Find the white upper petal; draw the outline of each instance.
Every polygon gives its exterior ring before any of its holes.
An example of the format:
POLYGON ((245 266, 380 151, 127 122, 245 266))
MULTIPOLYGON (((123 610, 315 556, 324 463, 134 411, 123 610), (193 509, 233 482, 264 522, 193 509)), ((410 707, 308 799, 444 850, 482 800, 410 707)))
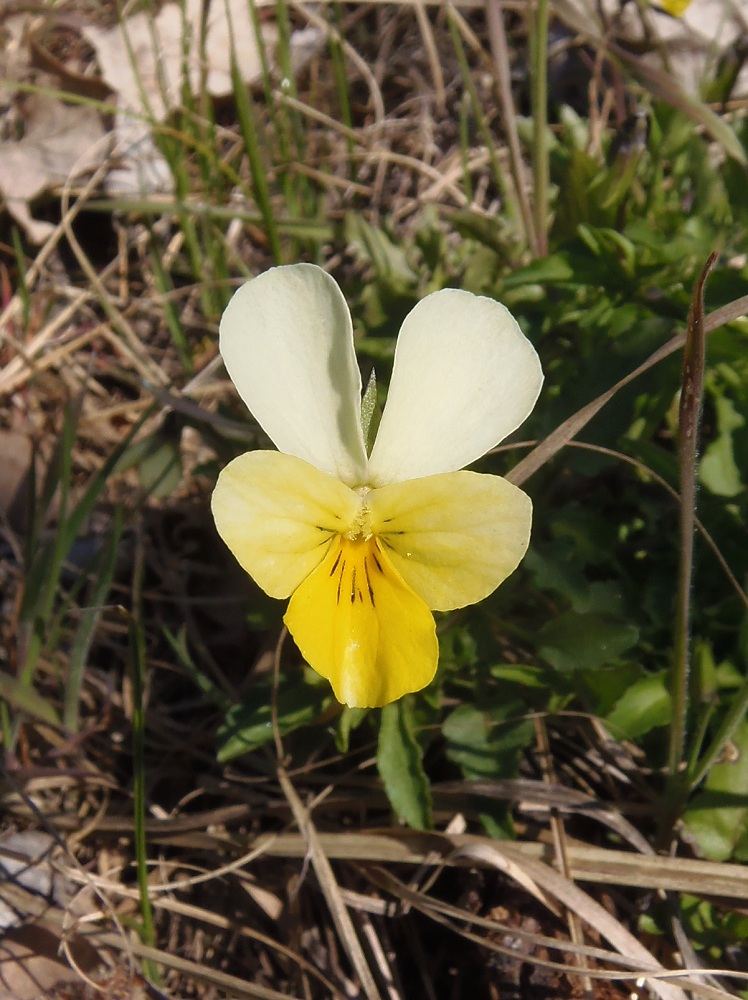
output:
POLYGON ((431 294, 417 304, 404 321, 397 343, 389 392, 369 464, 369 481, 376 486, 461 469, 486 453, 519 426, 531 412, 544 379, 537 353, 507 309, 493 300, 460 290, 447 289, 431 294))
POLYGON ((366 480, 366 455, 360 420, 361 378, 355 355, 350 312, 336 281, 319 267, 307 263, 272 268, 239 288, 224 313, 220 325, 220 350, 228 372, 240 395, 258 422, 281 452, 303 459, 324 472, 354 487, 366 480))

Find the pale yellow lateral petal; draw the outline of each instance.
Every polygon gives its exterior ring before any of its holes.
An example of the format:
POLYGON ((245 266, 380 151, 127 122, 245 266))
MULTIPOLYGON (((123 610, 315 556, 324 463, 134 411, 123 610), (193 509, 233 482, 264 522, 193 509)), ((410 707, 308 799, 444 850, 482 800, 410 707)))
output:
POLYGON ((526 552, 530 537, 532 506, 529 497, 521 490, 500 477, 460 471, 392 484, 373 491, 369 497, 372 529, 378 536, 393 565, 411 588, 434 610, 450 610, 481 601, 513 572, 526 552))
POLYGON ((355 493, 336 479, 320 471, 301 459, 271 451, 257 451, 244 454, 233 460, 220 474, 212 498, 212 509, 218 531, 241 565, 271 597, 287 598, 319 564, 329 549, 331 540, 351 525, 359 509, 359 500, 355 493))
POLYGON ((438 645, 433 617, 424 603, 404 582, 374 538, 351 541, 342 536, 336 544, 330 546, 323 561, 293 594, 284 620, 304 657, 314 670, 329 680, 339 701, 353 707, 380 707, 427 685, 435 674, 438 658, 438 645))

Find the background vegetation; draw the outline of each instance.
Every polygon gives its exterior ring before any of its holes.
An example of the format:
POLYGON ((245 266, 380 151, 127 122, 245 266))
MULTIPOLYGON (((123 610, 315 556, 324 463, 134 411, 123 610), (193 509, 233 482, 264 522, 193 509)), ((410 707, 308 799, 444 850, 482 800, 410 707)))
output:
POLYGON ((149 82, 138 46, 125 48, 141 103, 126 105, 99 35, 145 11, 154 50, 161 46, 155 7, 65 2, 5 14, 0 30, 20 59, 4 103, 5 141, 38 168, 55 127, 38 125, 43 101, 88 110, 115 139, 128 106, 167 179, 125 199, 110 178, 134 153, 102 143, 103 157, 60 183, 52 170, 26 199, 39 231, 18 215, 8 191, 20 168, 0 161, 7 211, 0 221, 2 496, 0 678, 4 816, 5 988, 18 997, 104 995, 199 997, 500 997, 747 996, 748 620, 748 342, 746 262, 748 124, 738 41, 701 65, 698 96, 681 89, 662 29, 672 21, 652 7, 576 3, 328 4, 313 8, 281 0, 252 8, 252 36, 224 46, 226 92, 209 88, 208 22, 182 11, 176 97, 164 64, 149 82), (339 280, 352 309, 362 370, 386 386, 398 324, 417 300, 438 287, 457 286, 504 301, 538 349, 547 375, 543 396, 518 439, 479 465, 523 483, 536 505, 532 548, 518 572, 481 606, 439 617, 440 671, 432 687, 380 712, 341 710, 282 633, 282 609, 245 578, 214 532, 207 501, 218 470, 237 453, 267 443, 238 401, 217 357, 217 321, 236 284, 276 262, 323 263, 339 280), (200 73, 187 72, 197 22, 200 73), (259 43, 254 76, 238 55, 259 43), (718 255, 702 294, 700 276, 711 253, 718 255))

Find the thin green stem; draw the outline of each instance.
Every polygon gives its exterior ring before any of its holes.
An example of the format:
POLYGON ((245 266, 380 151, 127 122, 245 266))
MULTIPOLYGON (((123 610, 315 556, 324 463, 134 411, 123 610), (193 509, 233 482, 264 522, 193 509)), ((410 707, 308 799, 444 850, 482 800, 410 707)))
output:
POLYGON ((514 182, 526 239, 530 246, 534 255, 538 255, 537 242, 532 211, 525 188, 524 167, 517 126, 510 74, 510 58, 504 22, 504 16, 499 0, 488 0, 486 12, 491 48, 494 61, 497 88, 501 105, 503 122, 509 148, 514 182))
POLYGON ((530 40, 531 72, 531 102, 533 121, 533 144, 532 155, 534 186, 534 209, 535 231, 538 255, 545 256, 548 251, 548 210, 549 160, 547 136, 547 61, 549 10, 548 0, 537 0, 534 16, 531 21, 530 40))
POLYGON ((463 99, 460 103, 459 128, 460 150, 460 156, 463 173, 463 186, 468 203, 472 202, 473 196, 472 183, 469 166, 469 125, 468 118, 469 110, 466 95, 463 95, 463 99))
POLYGON ((46 626, 52 614, 61 570, 64 560, 75 537, 75 532, 69 527, 73 517, 68 518, 68 507, 70 484, 72 472, 72 454, 77 416, 69 409, 65 414, 59 452, 59 521, 54 540, 50 545, 41 547, 27 573, 20 614, 21 624, 28 627, 28 643, 19 675, 19 682, 25 686, 31 685, 44 643, 46 626))
MULTIPOLYGON (((142 545, 138 545, 133 575, 132 598, 132 610, 128 616, 128 624, 131 677, 133 689, 132 734, 133 760, 133 804, 134 844, 141 913, 141 939, 146 945, 154 947, 156 942, 153 914, 149 893, 146 827, 146 793, 144 748, 145 744, 145 708, 146 662, 144 630, 142 624, 142 584, 143 572, 142 545)), ((149 978, 157 983, 159 979, 156 964, 149 962, 144 970, 149 978)))
POLYGON ((703 394, 705 362, 705 339, 703 317, 703 291, 707 276, 717 257, 714 253, 709 259, 697 283, 690 312, 684 355, 682 385, 679 414, 679 455, 681 510, 680 521, 680 558, 677 593, 672 686, 673 712, 669 741, 668 770, 671 776, 680 770, 683 759, 686 725, 689 663, 690 602, 691 598, 698 462, 698 444, 703 394))
MULTIPOLYGON (((349 176, 353 178, 355 172, 353 166, 352 156, 354 148, 354 142, 350 133, 353 128, 353 121, 349 91, 349 84, 342 45, 339 38, 330 33, 328 43, 333 68, 341 122, 347 127, 346 143, 350 159, 348 165, 349 176)), ((333 15, 338 31, 342 36, 343 30, 341 5, 336 2, 333 6, 333 15)))
POLYGON ((80 608, 80 620, 71 647, 66 685, 65 690, 63 720, 65 728, 72 733, 78 732, 80 696, 88 654, 105 603, 108 599, 116 567, 117 554, 122 532, 122 512, 118 509, 115 514, 111 531, 102 548, 93 567, 91 588, 88 597, 88 607, 80 608))
POLYGON ((689 789, 688 775, 683 765, 685 748, 688 705, 691 588, 692 584, 698 462, 698 447, 705 369, 705 340, 703 295, 707 277, 717 258, 714 252, 705 265, 695 288, 689 316, 684 354, 682 384, 679 412, 680 522, 680 552, 675 615, 673 661, 671 680, 672 717, 669 732, 668 757, 668 776, 659 842, 664 845, 680 813, 689 789))
POLYGON ((189 344, 175 307, 169 296, 174 290, 174 285, 164 266, 158 246, 151 227, 150 257, 153 270, 153 276, 157 291, 160 297, 160 306, 163 312, 165 322, 186 374, 190 376, 194 375, 194 366, 190 352, 189 344))
POLYGON ((504 170, 498 158, 495 140, 488 125, 473 79, 468 61, 460 35, 456 15, 448 7, 448 24, 451 38, 465 89, 466 98, 489 157, 492 174, 505 206, 507 216, 516 224, 518 210, 513 198, 513 192, 509 190, 504 170))
POLYGON ((276 264, 283 264, 283 253, 271 200, 259 131, 257 116, 247 89, 243 82, 235 59, 232 54, 231 71, 233 89, 240 126, 245 149, 249 162, 255 201, 263 219, 272 255, 276 264))
POLYGON ((708 774, 713 766, 719 761, 725 747, 748 712, 748 677, 731 701, 729 709, 712 742, 702 757, 693 767, 689 776, 689 790, 695 789, 708 774))

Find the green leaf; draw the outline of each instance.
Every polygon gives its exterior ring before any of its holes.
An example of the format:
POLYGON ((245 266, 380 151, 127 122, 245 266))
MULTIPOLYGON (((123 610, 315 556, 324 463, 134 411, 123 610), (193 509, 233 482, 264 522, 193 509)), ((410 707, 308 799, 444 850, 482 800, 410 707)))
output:
POLYGON ((48 701, 31 686, 23 683, 16 678, 4 672, 0 672, 0 697, 14 708, 54 726, 60 726, 60 720, 57 712, 50 702, 48 701))
POLYGON ((563 671, 590 670, 614 665, 624 652, 632 647, 638 640, 638 629, 634 626, 612 618, 595 614, 578 614, 568 611, 542 627, 539 633, 539 651, 545 660, 557 669, 563 671))
POLYGON ((87 606, 79 609, 79 619, 70 649, 67 675, 65 687, 63 720, 66 729, 73 733, 78 733, 80 694, 91 646, 113 583, 123 526, 122 513, 117 509, 111 529, 93 563, 91 576, 92 584, 87 600, 87 606))
POLYGON ((353 708, 345 705, 339 717, 335 737, 336 748, 342 753, 347 753, 349 749, 350 738, 350 734, 358 728, 369 713, 371 709, 361 708, 353 708))
POLYGON ((345 233, 347 241, 356 249, 361 257, 370 261, 374 268, 379 281, 392 290, 404 291, 417 285, 417 276, 410 266, 403 248, 395 243, 382 229, 373 227, 362 215, 350 211, 345 218, 345 233))
POLYGON ((743 721, 734 732, 727 760, 712 767, 703 791, 695 795, 683 818, 686 829, 695 841, 703 856, 716 861, 728 861, 744 830, 748 808, 748 721, 743 721))
POLYGON ((740 493, 744 488, 739 470, 735 459, 732 436, 727 434, 721 434, 706 447, 700 464, 699 475, 702 485, 716 496, 733 497, 740 493))
POLYGON ((412 718, 412 702, 406 698, 382 708, 377 757, 377 766, 393 810, 411 827, 417 829, 431 829, 433 825, 431 810, 431 798, 430 785, 423 768, 422 753, 414 734, 412 718))
POLYGON ((666 672, 644 677, 630 686, 618 700, 607 718, 608 725, 615 737, 634 739, 644 735, 652 729, 667 725, 671 716, 671 702, 666 672))
POLYGON ((719 435, 706 447, 700 466, 700 480, 709 491, 717 496, 734 497, 744 489, 744 482, 735 458, 733 432, 745 425, 745 419, 736 409, 731 399, 720 395, 714 401, 719 435))
POLYGON ((515 684, 528 689, 547 690, 551 685, 552 672, 545 667, 540 667, 534 664, 512 663, 502 663, 490 667, 490 675, 502 684, 515 684))
MULTIPOLYGON (((720 395, 715 400, 715 407, 718 426, 720 433, 729 434, 733 431, 745 426, 746 420, 744 416, 737 410, 733 401, 726 396, 720 395)), ((725 375, 729 378, 733 373, 728 369, 725 375)))
POLYGON ((518 751, 526 746, 533 739, 533 727, 531 721, 525 718, 526 708, 522 702, 514 700, 482 710, 473 705, 461 704, 445 720, 442 731, 447 744, 446 751, 448 759, 460 766, 465 778, 470 779, 493 777, 512 777, 516 774, 518 751))
POLYGON ((559 191, 556 214, 552 230, 554 241, 564 243, 572 238, 580 224, 607 226, 613 222, 612 212, 601 207, 599 196, 590 190, 592 183, 600 173, 600 166, 589 154, 579 149, 572 149, 558 177, 559 191))
POLYGON ((538 283, 544 285, 570 282, 574 277, 574 272, 570 265, 566 254, 557 254, 533 261, 527 265, 516 269, 504 279, 503 285, 504 289, 509 290, 525 285, 538 283))
MULTIPOLYGON (((270 682, 263 682, 254 686, 247 700, 230 708, 217 734, 219 745, 217 756, 219 762, 224 763, 266 744, 273 739, 272 712, 272 686, 270 682)), ((328 686, 324 684, 309 684, 300 677, 291 682, 281 680, 277 698, 277 723, 280 734, 284 735, 312 722, 319 717, 331 700, 328 686)))
POLYGON ((179 485, 182 475, 182 463, 179 443, 171 440, 164 440, 143 458, 139 468, 139 474, 142 485, 154 498, 163 498, 172 494, 179 485))

